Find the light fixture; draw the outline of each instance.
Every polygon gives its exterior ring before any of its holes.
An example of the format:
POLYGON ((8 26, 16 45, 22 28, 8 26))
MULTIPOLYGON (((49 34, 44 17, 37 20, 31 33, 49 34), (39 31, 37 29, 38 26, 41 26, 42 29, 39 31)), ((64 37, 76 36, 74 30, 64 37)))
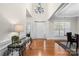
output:
POLYGON ((34 9, 35 13, 40 14, 44 13, 44 8, 43 8, 41 3, 38 3, 36 8, 34 9))
POLYGON ((23 25, 21 24, 15 24, 15 31, 19 33, 20 35, 20 32, 24 31, 23 30, 23 25))

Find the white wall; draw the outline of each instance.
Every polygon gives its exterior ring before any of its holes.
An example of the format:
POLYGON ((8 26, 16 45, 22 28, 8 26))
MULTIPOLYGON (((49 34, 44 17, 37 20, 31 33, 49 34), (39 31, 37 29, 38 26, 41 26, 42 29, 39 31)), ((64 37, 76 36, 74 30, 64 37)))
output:
POLYGON ((3 15, 0 15, 0 41, 5 40, 2 38, 6 38, 4 37, 12 31, 11 29, 11 25, 3 15))
MULTIPOLYGON (((67 22, 65 21, 71 22, 71 30, 73 34, 77 32, 77 18, 75 17, 54 17, 56 18, 52 18, 49 23, 49 38, 55 38, 53 32, 53 23, 54 21, 58 21, 61 22, 59 21, 67 22)), ((58 38, 61 39, 66 39, 66 37, 58 37, 57 40, 58 38)))
POLYGON ((76 25, 77 29, 77 33, 79 34, 79 17, 77 17, 77 27, 76 25))

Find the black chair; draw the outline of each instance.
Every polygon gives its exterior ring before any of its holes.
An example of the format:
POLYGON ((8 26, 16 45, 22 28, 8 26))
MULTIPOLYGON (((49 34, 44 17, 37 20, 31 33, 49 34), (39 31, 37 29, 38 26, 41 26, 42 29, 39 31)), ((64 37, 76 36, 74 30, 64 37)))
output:
POLYGON ((32 43, 32 39, 29 32, 28 34, 27 32, 26 37, 28 37, 30 43, 29 47, 31 50, 31 47, 30 47, 32 43))
POLYGON ((30 37, 30 33, 28 33, 27 32, 26 37, 30 37))
POLYGON ((28 34, 27 32, 26 37, 28 37, 32 44, 32 39, 29 32, 28 34))
POLYGON ((67 46, 69 42, 70 43, 69 47, 71 48, 71 45, 75 42, 76 44, 76 39, 72 37, 72 32, 67 32, 67 42, 66 46, 67 46))
POLYGON ((76 40, 76 52, 78 55, 78 51, 79 43, 79 34, 75 34, 76 40))

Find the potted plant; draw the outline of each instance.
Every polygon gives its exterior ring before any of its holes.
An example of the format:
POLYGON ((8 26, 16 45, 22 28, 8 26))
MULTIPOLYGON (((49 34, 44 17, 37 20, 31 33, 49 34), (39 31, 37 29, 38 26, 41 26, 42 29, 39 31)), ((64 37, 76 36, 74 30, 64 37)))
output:
POLYGON ((19 36, 12 36, 12 44, 16 46, 17 45, 20 43, 19 36))

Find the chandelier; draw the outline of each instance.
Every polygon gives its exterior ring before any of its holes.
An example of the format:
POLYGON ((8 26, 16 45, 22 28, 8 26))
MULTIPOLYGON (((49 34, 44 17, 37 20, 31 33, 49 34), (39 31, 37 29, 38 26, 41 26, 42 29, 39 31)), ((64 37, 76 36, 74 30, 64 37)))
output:
POLYGON ((41 4, 42 3, 38 3, 36 8, 34 9, 35 13, 39 14, 37 13, 41 14, 44 13, 44 9, 41 4))

